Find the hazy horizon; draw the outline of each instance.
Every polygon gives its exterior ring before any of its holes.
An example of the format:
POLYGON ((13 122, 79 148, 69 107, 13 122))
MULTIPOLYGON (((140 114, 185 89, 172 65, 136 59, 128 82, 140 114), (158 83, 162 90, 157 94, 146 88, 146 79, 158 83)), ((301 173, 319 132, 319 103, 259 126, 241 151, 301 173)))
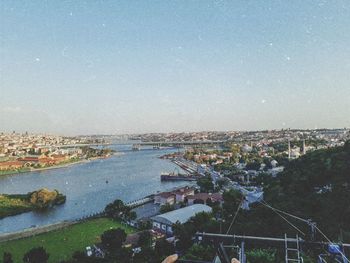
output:
POLYGON ((11 1, 3 0, 0 5, 0 131, 9 132, 13 131, 70 135, 87 134, 130 134, 154 132, 229 131, 287 129, 339 128, 350 127, 350 1, 250 1, 158 1, 123 1, 89 2, 75 1, 55 2, 11 1))

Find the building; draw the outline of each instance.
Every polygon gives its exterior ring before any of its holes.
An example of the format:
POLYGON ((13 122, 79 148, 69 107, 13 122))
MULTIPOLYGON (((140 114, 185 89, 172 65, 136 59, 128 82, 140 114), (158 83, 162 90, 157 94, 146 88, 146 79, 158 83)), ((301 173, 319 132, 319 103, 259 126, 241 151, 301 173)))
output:
POLYGON ((174 192, 174 193, 176 197, 176 203, 180 202, 184 202, 184 201, 186 197, 194 194, 194 190, 193 188, 185 187, 186 188, 182 188, 174 192))
POLYGON ((188 201, 188 205, 192 205, 197 202, 199 203, 206 204, 208 200, 211 200, 212 203, 217 202, 221 204, 223 203, 223 198, 222 194, 218 193, 199 193, 189 196, 186 197, 188 201))
POLYGON ((202 204, 193 204, 195 205, 185 207, 183 208, 172 211, 159 215, 155 216, 151 218, 153 227, 154 230, 159 231, 167 235, 167 236, 171 236, 173 235, 173 231, 172 226, 177 222, 183 223, 187 222, 190 218, 194 216, 198 213, 204 212, 208 213, 212 212, 212 208, 206 205, 202 204))
POLYGON ((183 202, 187 196, 195 194, 194 193, 194 189, 189 187, 185 187, 169 192, 163 192, 156 195, 155 194, 154 202, 155 204, 166 205, 164 204, 169 204, 171 205, 176 203, 183 202))
POLYGON ((17 161, 8 161, 4 162, 0 162, 0 170, 13 170, 21 168, 24 165, 21 162, 17 161))
POLYGON ((154 199, 154 203, 157 204, 161 205, 170 204, 170 205, 175 204, 176 195, 174 193, 170 192, 163 192, 156 195, 155 195, 154 199))

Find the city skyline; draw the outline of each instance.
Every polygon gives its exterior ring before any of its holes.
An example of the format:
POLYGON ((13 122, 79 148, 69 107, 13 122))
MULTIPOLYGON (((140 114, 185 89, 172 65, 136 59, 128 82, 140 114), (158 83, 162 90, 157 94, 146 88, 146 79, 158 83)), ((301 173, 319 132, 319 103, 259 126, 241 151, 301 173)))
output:
POLYGON ((34 2, 26 1, 20 2, 2 1, 0 8, 0 92, 1 96, 0 117, 0 131, 12 131, 71 135, 82 134, 123 134, 127 133, 247 130, 257 130, 291 128, 311 129, 316 128, 341 128, 350 126, 350 77, 348 73, 350 68, 350 3, 345 1, 298 1, 291 3, 284 1, 249 2, 243 1, 228 2, 224 1, 132 2, 34 2))

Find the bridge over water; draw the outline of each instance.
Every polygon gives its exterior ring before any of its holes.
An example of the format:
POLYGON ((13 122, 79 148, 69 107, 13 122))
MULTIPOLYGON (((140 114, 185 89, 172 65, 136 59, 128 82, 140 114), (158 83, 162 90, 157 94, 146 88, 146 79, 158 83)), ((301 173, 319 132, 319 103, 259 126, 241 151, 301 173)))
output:
POLYGON ((228 142, 225 140, 219 140, 215 141, 160 141, 144 142, 136 143, 133 145, 146 146, 160 146, 158 147, 164 146, 162 147, 166 146, 179 147, 189 145, 187 146, 191 146, 200 145, 198 146, 205 145, 221 145, 226 142, 228 142))

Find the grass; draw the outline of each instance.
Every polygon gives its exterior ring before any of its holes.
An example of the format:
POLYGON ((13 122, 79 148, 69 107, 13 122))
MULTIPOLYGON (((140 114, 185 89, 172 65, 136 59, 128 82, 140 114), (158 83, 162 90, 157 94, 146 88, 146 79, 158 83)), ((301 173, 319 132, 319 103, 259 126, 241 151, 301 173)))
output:
POLYGON ((98 218, 67 227, 63 229, 50 232, 27 238, 0 243, 0 261, 4 252, 9 252, 13 255, 14 262, 22 262, 23 255, 32 248, 36 247, 43 246, 50 255, 49 260, 50 263, 57 263, 63 260, 70 259, 74 251, 84 251, 85 247, 91 245, 100 241, 100 235, 105 231, 111 228, 123 228, 128 234, 134 232, 133 228, 123 225, 119 222, 114 221, 106 218, 98 218))
POLYGON ((0 176, 3 175, 8 175, 21 173, 25 173, 31 171, 31 169, 27 167, 24 167, 26 168, 22 168, 13 170, 4 170, 0 171, 0 176))
POLYGON ((0 195, 0 218, 25 212, 29 211, 35 208, 34 207, 34 206, 27 201, 27 195, 0 195))

